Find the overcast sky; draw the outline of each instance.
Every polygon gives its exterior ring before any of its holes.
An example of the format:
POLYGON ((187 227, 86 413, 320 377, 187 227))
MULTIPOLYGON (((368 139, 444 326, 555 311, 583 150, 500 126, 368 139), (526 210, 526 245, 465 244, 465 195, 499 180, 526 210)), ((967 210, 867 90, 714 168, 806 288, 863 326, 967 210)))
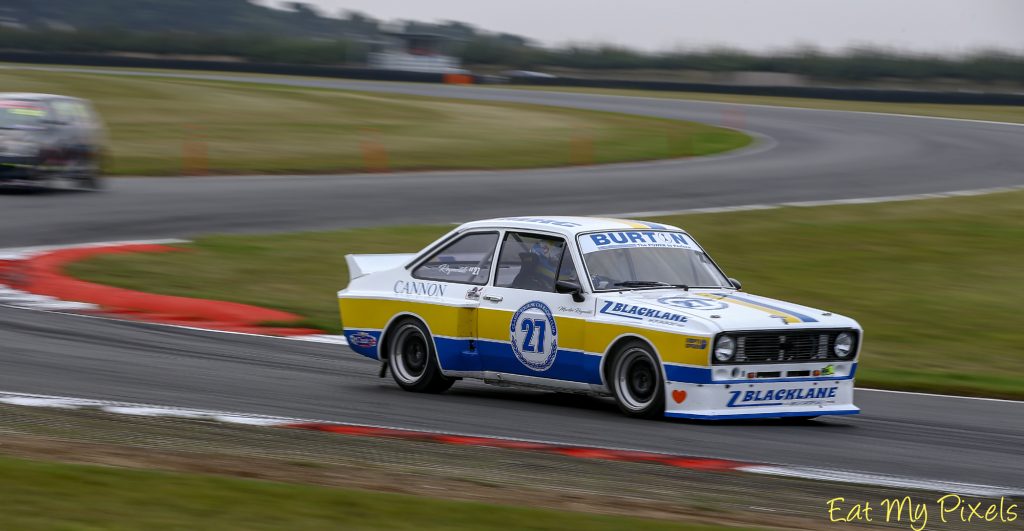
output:
POLYGON ((455 20, 467 22, 488 30, 515 33, 549 44, 608 42, 651 50, 666 50, 682 47, 701 48, 713 45, 724 45, 754 50, 785 48, 798 44, 813 44, 828 51, 865 44, 916 51, 958 53, 980 48, 999 48, 1024 53, 1024 0, 597 0, 304 0, 335 16, 344 9, 359 10, 382 20, 409 19, 426 21, 455 20))

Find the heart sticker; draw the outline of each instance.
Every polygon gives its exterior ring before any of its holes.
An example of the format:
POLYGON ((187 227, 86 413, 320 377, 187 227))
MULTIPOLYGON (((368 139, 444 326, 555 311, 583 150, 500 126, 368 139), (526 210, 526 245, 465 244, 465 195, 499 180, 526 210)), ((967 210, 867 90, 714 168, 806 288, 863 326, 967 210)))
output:
POLYGON ((685 401, 687 394, 685 390, 673 390, 672 396, 676 403, 681 403, 685 401))

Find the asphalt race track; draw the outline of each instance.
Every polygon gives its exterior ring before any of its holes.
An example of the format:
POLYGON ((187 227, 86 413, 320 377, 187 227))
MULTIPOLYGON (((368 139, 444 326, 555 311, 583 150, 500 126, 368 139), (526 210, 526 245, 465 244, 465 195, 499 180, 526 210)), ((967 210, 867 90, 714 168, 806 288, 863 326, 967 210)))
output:
MULTIPOLYGON (((326 176, 114 179, 107 194, 0 194, 0 247, 164 237, 184 237, 213 232, 264 232, 406 223, 449 222, 501 215, 546 214, 600 214, 925 193, 1024 184, 1024 127, 988 123, 665 100, 432 85, 363 83, 334 80, 289 80, 319 86, 560 105, 722 123, 724 108, 742 108, 743 127, 762 138, 752 150, 706 159, 530 171, 426 173, 326 176)), ((335 345, 196 331, 0 307, 0 390, 94 398, 619 447, 1024 488, 1024 403, 861 391, 856 400, 865 413, 805 423, 769 421, 717 423, 637 421, 621 416, 609 401, 460 382, 447 395, 427 396, 401 392, 390 379, 377 380, 375 364, 335 345)))
POLYGON ((950 398, 862 391, 855 400, 866 412, 856 417, 835 417, 811 422, 741 421, 722 423, 634 420, 622 416, 610 400, 496 387, 463 380, 442 396, 402 392, 389 377, 377 379, 377 364, 335 345, 197 331, 0 307, 0 381, 0 390, 136 402, 463 433, 501 436, 849 470, 1024 489, 1024 462, 1019 458, 1024 436, 1024 403, 950 398))

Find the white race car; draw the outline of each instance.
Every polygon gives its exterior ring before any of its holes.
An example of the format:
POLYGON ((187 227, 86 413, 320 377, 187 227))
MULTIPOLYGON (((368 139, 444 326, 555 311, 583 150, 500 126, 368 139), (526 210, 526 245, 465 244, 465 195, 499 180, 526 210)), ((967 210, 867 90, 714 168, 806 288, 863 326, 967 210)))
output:
POLYGON ((442 392, 463 377, 493 383, 613 396, 621 410, 630 416, 718 419, 856 414, 852 392, 863 330, 854 320, 836 314, 741 292, 739 282, 727 277, 689 234, 676 227, 633 220, 567 217, 512 217, 465 223, 416 254, 347 255, 351 283, 338 294, 345 334, 352 351, 382 362, 381 376, 389 369, 398 385, 409 391, 442 392))

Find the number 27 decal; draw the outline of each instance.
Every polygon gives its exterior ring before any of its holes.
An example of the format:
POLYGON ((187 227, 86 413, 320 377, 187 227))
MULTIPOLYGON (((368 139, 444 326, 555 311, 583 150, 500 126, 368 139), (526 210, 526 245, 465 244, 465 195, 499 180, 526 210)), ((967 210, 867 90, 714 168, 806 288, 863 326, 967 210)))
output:
POLYGON ((545 319, 524 319, 521 324, 521 330, 527 333, 523 342, 523 350, 529 352, 544 352, 546 324, 545 319), (535 333, 537 336, 537 342, 533 341, 535 333))

